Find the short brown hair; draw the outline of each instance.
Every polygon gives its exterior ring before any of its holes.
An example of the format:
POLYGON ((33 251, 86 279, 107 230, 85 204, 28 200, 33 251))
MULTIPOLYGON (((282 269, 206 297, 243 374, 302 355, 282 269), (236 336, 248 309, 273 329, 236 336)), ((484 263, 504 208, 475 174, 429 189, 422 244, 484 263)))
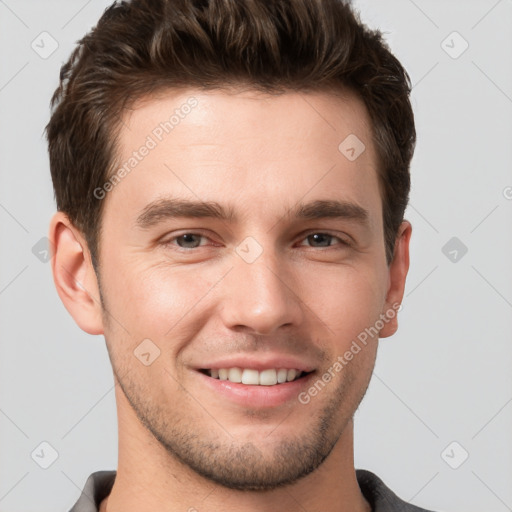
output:
POLYGON ((95 28, 82 38, 67 62, 61 68, 60 83, 52 98, 53 113, 46 128, 51 171, 57 206, 84 235, 96 267, 101 222, 102 202, 94 193, 112 174, 123 109, 131 106, 136 100, 168 88, 194 87, 202 90, 241 86, 273 94, 293 91, 352 90, 363 100, 372 122, 372 133, 378 157, 378 169, 383 209, 384 232, 387 263, 392 260, 397 233, 407 205, 410 186, 409 166, 413 155, 416 137, 413 113, 409 98, 411 88, 408 74, 383 41, 381 32, 367 28, 347 0, 133 0, 116 2, 106 10, 95 28))

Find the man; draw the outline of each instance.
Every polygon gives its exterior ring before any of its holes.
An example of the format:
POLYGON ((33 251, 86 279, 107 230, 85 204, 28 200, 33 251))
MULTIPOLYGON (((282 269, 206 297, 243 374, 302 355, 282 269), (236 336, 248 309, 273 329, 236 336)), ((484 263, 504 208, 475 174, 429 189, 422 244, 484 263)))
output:
POLYGON ((210 0, 135 0, 113 5, 81 42, 61 71, 61 83, 53 98, 54 109, 47 131, 52 175, 58 208, 50 227, 54 280, 61 299, 81 329, 91 334, 104 334, 114 374, 119 430, 118 470, 93 473, 73 512, 218 511, 420 511, 397 497, 375 474, 354 468, 352 417, 365 393, 372 374, 379 338, 394 334, 409 264, 410 224, 403 219, 409 191, 409 168, 415 141, 414 118, 409 100, 410 82, 406 72, 384 44, 379 33, 365 27, 348 5, 336 0, 210 0))

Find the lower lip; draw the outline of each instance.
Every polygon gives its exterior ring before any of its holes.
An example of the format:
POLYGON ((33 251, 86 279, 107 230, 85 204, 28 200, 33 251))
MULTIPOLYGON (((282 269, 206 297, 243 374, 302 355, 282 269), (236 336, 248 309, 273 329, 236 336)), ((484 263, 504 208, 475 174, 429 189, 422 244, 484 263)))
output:
POLYGON ((293 381, 270 386, 256 385, 247 385, 209 377, 201 372, 195 371, 206 385, 214 392, 216 396, 221 396, 241 406, 261 408, 269 408, 278 406, 291 401, 296 401, 300 403, 298 398, 301 391, 308 387, 310 381, 314 374, 314 371, 305 376, 293 381))

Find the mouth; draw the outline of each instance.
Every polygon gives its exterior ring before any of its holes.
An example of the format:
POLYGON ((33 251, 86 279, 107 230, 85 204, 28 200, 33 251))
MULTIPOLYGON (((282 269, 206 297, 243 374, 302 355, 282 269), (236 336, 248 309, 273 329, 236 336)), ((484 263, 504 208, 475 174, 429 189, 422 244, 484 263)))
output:
POLYGON ((260 370, 249 368, 231 367, 233 368, 203 369, 198 370, 203 374, 213 379, 251 386, 278 386, 287 383, 293 382, 303 378, 312 373, 293 368, 271 368, 260 370))
POLYGON ((190 368, 195 376, 194 381, 200 389, 198 396, 206 396, 211 405, 223 408, 225 412, 229 410, 237 414, 241 411, 263 409, 268 412, 275 407, 278 415, 281 406, 291 407, 295 404, 301 406, 298 396, 309 387, 319 370, 318 365, 310 358, 284 353, 266 351, 265 353, 234 353, 229 355, 219 356, 214 360, 205 360, 198 362, 190 368))
POLYGON ((201 378, 198 381, 210 398, 212 404, 217 403, 223 408, 230 404, 243 409, 264 409, 268 410, 287 404, 299 403, 297 398, 303 390, 310 386, 316 370, 307 365, 296 361, 267 363, 246 361, 247 366, 233 361, 231 365, 226 361, 213 368, 206 368, 196 367, 194 373, 201 378))

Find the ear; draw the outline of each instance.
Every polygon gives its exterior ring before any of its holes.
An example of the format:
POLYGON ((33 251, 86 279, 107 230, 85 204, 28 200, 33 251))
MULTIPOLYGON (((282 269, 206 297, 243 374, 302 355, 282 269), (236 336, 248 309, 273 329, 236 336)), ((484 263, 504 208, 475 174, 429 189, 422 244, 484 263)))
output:
POLYGON ((412 226, 408 221, 404 220, 401 224, 397 234, 395 245, 394 255, 388 269, 389 275, 389 282, 384 309, 381 314, 386 315, 387 319, 384 326, 380 331, 379 337, 384 338, 392 335, 398 330, 398 322, 397 318, 398 310, 403 298, 407 273, 409 268, 409 244, 412 231, 412 226))
POLYGON ((87 244, 80 231, 73 226, 67 215, 62 212, 58 212, 52 217, 48 236, 53 252, 51 262, 54 281, 58 294, 67 310, 81 329, 90 334, 96 335, 103 334, 102 308, 100 300, 98 283, 87 244))

